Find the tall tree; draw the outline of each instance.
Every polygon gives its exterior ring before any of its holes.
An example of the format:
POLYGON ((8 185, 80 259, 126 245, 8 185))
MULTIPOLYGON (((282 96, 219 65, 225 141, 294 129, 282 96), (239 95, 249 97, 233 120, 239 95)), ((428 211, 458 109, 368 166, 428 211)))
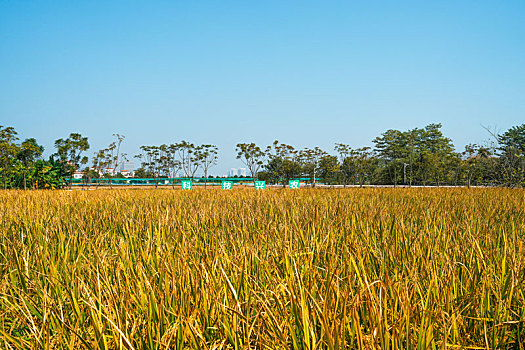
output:
POLYGON ((350 153, 352 152, 352 148, 349 145, 341 143, 336 143, 334 147, 334 149, 338 154, 339 158, 339 162, 341 166, 340 169, 340 175, 341 173, 340 179, 343 183, 343 186, 346 187, 350 178, 346 175, 348 174, 343 171, 343 166, 345 159, 349 157, 350 153))
MULTIPOLYGON (((182 165, 180 160, 177 159, 177 145, 175 144, 169 144, 171 145, 166 145, 166 165, 168 169, 169 175, 169 177, 173 178, 177 177, 177 175, 178 171, 182 169, 182 165)), ((172 185, 174 188, 174 181, 172 181, 172 185)))
POLYGON ((104 173, 104 171, 108 166, 107 161, 106 161, 108 157, 107 154, 108 150, 106 148, 100 150, 95 153, 92 159, 93 168, 96 172, 96 176, 99 180, 98 182, 97 180, 97 188, 100 184, 100 178, 104 173))
POLYGON ((206 189, 209 168, 217 164, 218 155, 218 149, 215 145, 205 144, 197 147, 197 157, 200 167, 203 169, 205 182, 205 187, 206 189))
POLYGON ((512 127, 504 133, 496 137, 500 145, 499 149, 500 153, 500 158, 502 173, 502 178, 507 186, 525 186, 525 124, 512 127))
POLYGON ((405 181, 406 173, 406 167, 409 166, 409 180, 411 185, 413 181, 423 185, 432 183, 438 186, 444 182, 450 179, 450 172, 458 158, 450 139, 445 137, 441 131, 441 124, 430 124, 422 129, 415 129, 404 132, 397 130, 389 130, 372 141, 375 143, 375 149, 382 163, 380 169, 380 173, 383 181, 396 185, 405 181))
POLYGON ((141 159, 141 165, 143 169, 153 175, 155 187, 156 189, 158 185, 159 170, 162 166, 160 156, 160 151, 158 146, 140 146, 142 153, 134 157, 141 159))
POLYGON ((407 141, 406 134, 398 130, 391 130, 386 131, 380 136, 371 141, 375 144, 375 150, 382 161, 383 165, 381 168, 384 175, 383 177, 383 181, 396 185, 401 182, 403 169, 402 169, 408 154, 407 151, 407 141))
MULTIPOLYGON (((299 157, 304 173, 310 178, 310 182, 312 185, 312 187, 315 187, 316 180, 316 176, 319 175, 320 169, 320 163, 322 159, 328 155, 327 153, 318 147, 312 148, 314 149, 306 148, 299 152, 299 157)), ((325 165, 329 164, 325 160, 325 165)), ((325 176, 327 173, 325 170, 325 176)), ((337 157, 336 160, 337 163, 337 157)))
POLYGON ((179 157, 180 166, 183 171, 186 178, 194 178, 195 174, 199 167, 199 161, 198 156, 196 153, 196 148, 194 144, 183 140, 175 145, 174 149, 175 148, 179 157))
POLYGON ((425 127, 421 134, 422 135, 420 140, 421 148, 420 152, 423 156, 424 164, 426 167, 426 173, 431 177, 429 180, 438 186, 439 186, 448 179, 448 171, 453 168, 451 165, 455 159, 454 148, 451 139, 444 136, 441 130, 442 125, 439 123, 435 124, 430 124, 425 127))
POLYGON ((474 144, 467 144, 461 155, 462 156, 461 167, 462 177, 465 181, 468 188, 474 183, 478 185, 481 184, 494 184, 494 176, 496 172, 496 166, 497 164, 492 152, 488 147, 481 146, 474 144))
POLYGON ((271 180, 276 183, 281 183, 284 188, 288 180, 294 177, 300 176, 302 172, 302 167, 300 161, 299 153, 293 146, 279 142, 276 139, 271 146, 267 147, 266 154, 267 152, 268 162, 264 167, 266 172, 268 173, 271 180))
MULTIPOLYGON (((159 167, 159 171, 162 176, 166 176, 168 178, 173 178, 176 176, 176 173, 180 167, 180 162, 175 159, 176 155, 176 146, 172 145, 162 144, 159 148, 159 160, 160 164, 159 167)), ((173 179, 171 181, 172 188, 175 188, 173 179)))
POLYGON ((116 153, 114 161, 115 161, 114 169, 115 175, 116 173, 120 173, 122 172, 122 168, 121 163, 119 163, 120 157, 121 159, 120 148, 122 143, 126 136, 116 133, 112 135, 117 138, 115 142, 116 146, 116 153))
POLYGON ((266 153, 258 146, 254 143, 240 143, 236 145, 237 158, 241 160, 248 168, 254 181, 257 179, 258 172, 264 163, 264 161, 266 158, 266 153))
POLYGON ((332 184, 336 183, 337 179, 337 175, 340 169, 337 156, 330 155, 325 153, 320 157, 318 166, 319 168, 318 172, 319 174, 320 180, 326 184, 332 184))
POLYGON ((21 143, 19 151, 16 158, 26 164, 33 163, 41 157, 44 151, 44 147, 38 144, 35 138, 30 138, 25 140, 21 143))
POLYGON ((69 177, 69 187, 71 187, 72 175, 82 164, 86 164, 89 159, 81 154, 89 149, 88 137, 84 137, 79 133, 71 133, 68 138, 55 140, 55 148, 58 150, 55 154, 64 165, 66 172, 69 177))
POLYGON ((341 169, 345 183, 352 181, 354 185, 358 183, 361 187, 366 183, 372 182, 375 168, 377 161, 373 153, 369 147, 364 147, 362 148, 352 149, 344 159, 341 165, 341 169))
POLYGON ((525 154, 525 123, 519 126, 514 126, 509 129, 504 133, 498 136, 498 140, 501 146, 501 150, 505 150, 506 148, 511 147, 516 149, 525 154))
POLYGON ((22 175, 23 183, 23 188, 27 190, 27 184, 29 180, 32 184, 32 176, 35 170, 34 166, 36 161, 40 158, 44 150, 44 147, 38 144, 35 138, 29 138, 22 142, 20 146, 19 145, 19 150, 16 156, 17 160, 18 160, 17 167, 19 175, 22 175))
POLYGON ((0 125, 0 176, 2 179, 4 189, 11 185, 11 178, 15 171, 15 157, 19 151, 19 147, 15 143, 16 140, 18 140, 17 133, 13 127, 4 127, 0 125))
POLYGON ((0 175, 2 179, 4 189, 7 188, 11 181, 11 177, 14 171, 15 164, 14 159, 19 150, 14 141, 18 140, 17 133, 13 127, 4 127, 0 125, 0 175))

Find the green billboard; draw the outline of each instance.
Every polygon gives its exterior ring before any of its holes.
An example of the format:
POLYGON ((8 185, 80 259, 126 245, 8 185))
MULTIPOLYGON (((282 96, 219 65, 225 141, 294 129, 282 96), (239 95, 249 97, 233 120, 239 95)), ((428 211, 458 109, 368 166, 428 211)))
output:
POLYGON ((255 181, 254 185, 255 189, 265 189, 265 181, 255 181))

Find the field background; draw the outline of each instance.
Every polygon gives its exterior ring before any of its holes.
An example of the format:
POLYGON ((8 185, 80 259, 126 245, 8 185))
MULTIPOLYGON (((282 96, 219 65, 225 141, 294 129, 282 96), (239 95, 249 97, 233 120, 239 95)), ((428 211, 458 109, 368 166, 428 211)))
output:
POLYGON ((182 191, 178 190, 4 191, 0 195, 0 348, 127 348, 142 349, 167 348, 297 349, 332 348, 516 348, 525 344, 525 190, 502 189, 412 189, 356 188, 352 189, 316 189, 256 191, 252 189, 182 191))

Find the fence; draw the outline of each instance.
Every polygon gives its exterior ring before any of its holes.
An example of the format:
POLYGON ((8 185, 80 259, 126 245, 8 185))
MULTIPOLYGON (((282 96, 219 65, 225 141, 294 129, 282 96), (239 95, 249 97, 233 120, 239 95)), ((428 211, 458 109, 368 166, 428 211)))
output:
MULTIPOLYGON (((179 178, 101 178, 79 179, 72 179, 70 183, 74 186, 156 186, 180 186, 183 180, 187 180, 190 178, 181 177, 179 178)), ((193 185, 200 186, 205 184, 213 186, 220 186, 223 181, 230 181, 235 185, 253 185, 253 178, 240 178, 236 177, 222 178, 208 178, 206 182, 204 178, 201 177, 197 178, 192 178, 193 185)), ((294 180, 298 180, 301 182, 309 182, 311 178, 293 178, 294 180)))
MULTIPOLYGON (((79 186, 87 185, 92 186, 120 186, 156 186, 169 186, 180 185, 182 180, 188 180, 188 178, 92 178, 90 179, 72 179, 72 186, 79 186)), ((231 181, 236 184, 253 183, 253 178, 208 178, 207 181, 203 178, 192 178, 194 185, 204 185, 206 181, 207 185, 221 185, 222 181, 231 181)))

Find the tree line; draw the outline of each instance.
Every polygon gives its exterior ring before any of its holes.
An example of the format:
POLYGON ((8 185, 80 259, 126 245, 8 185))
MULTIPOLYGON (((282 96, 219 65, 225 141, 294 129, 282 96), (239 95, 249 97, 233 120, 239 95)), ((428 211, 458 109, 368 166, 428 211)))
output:
MULTIPOLYGON (((373 147, 353 148, 346 144, 336 143, 331 153, 318 147, 301 149, 276 141, 268 146, 260 146, 253 143, 238 143, 235 149, 237 158, 246 165, 252 178, 275 184, 287 184, 290 179, 303 178, 314 186, 318 183, 352 185, 467 185, 525 187, 525 124, 515 126, 500 134, 491 133, 492 141, 486 145, 468 144, 462 152, 455 151, 452 141, 443 135, 440 124, 430 124, 424 127, 404 131, 388 130, 372 140, 373 147)), ((44 147, 31 137, 20 143, 14 128, 0 126, 0 180, 3 188, 52 189, 71 185, 73 173, 82 171, 85 180, 103 177, 110 178, 122 177, 123 164, 130 159, 120 150, 125 135, 113 134, 114 140, 105 148, 94 152, 89 166, 89 158, 86 154, 90 147, 88 138, 78 133, 72 133, 66 138, 56 140, 54 144, 55 151, 46 161, 42 158, 44 147)), ((210 144, 196 145, 187 141, 170 144, 140 146, 140 154, 135 155, 142 165, 135 172, 135 177, 144 178, 183 177, 192 179, 200 169, 204 175, 205 185, 210 170, 218 162, 218 147, 210 144)))

